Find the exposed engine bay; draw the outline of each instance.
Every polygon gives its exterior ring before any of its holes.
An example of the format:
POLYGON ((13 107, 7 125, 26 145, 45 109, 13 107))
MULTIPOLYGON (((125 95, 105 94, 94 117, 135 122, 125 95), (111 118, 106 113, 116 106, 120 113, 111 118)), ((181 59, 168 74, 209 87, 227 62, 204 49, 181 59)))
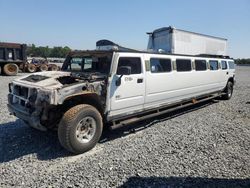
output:
POLYGON ((107 76, 106 74, 95 72, 97 73, 85 73, 80 72, 76 73, 71 73, 70 76, 59 77, 57 80, 62 84, 64 85, 73 84, 79 82, 81 82, 86 81, 91 83, 92 82, 104 80, 108 77, 107 76))

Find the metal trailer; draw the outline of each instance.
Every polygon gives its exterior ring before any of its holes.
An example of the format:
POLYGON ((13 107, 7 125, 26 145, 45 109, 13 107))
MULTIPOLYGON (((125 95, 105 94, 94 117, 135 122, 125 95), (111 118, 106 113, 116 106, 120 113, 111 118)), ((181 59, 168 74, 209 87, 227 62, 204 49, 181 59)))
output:
POLYGON ((26 44, 10 43, 2 43, 1 41, 0 46, 0 73, 4 73, 3 74, 12 76, 17 74, 18 73, 20 64, 25 63, 27 59, 26 54, 26 44))
POLYGON ((179 54, 198 55, 203 54, 216 55, 227 56, 227 39, 218 37, 211 36, 203 34, 187 31, 174 28, 170 26, 171 27, 166 27, 158 29, 152 32, 147 33, 149 36, 148 47, 147 47, 149 51, 154 51, 168 53, 179 54))

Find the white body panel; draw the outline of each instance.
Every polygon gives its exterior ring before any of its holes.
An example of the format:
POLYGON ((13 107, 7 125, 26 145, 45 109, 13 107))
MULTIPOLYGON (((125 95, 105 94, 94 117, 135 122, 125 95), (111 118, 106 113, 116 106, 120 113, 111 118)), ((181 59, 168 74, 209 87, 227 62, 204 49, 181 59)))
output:
MULTIPOLYGON (((121 76, 114 74, 113 75, 110 86, 110 95, 109 99, 110 101, 110 105, 112 109, 111 111, 112 115, 117 115, 123 113, 128 113, 143 109, 144 104, 145 92, 145 83, 144 81, 138 85, 137 80, 140 79, 144 79, 144 75, 145 71, 144 66, 142 66, 142 73, 140 74, 135 74, 127 76, 124 75, 121 79, 121 84, 120 86, 116 86, 116 80, 121 76)), ((143 61, 143 54, 126 53, 122 53, 114 56, 113 59, 114 63, 113 70, 112 72, 116 72, 118 59, 121 57, 136 57, 141 58, 142 63, 143 61)))
POLYGON ((226 56, 227 54, 227 40, 222 38, 214 37, 196 33, 180 30, 172 28, 167 28, 169 29, 165 29, 153 32, 153 36, 151 35, 149 36, 148 49, 149 50, 157 51, 161 49, 168 53, 179 54, 184 54, 195 55, 202 54, 221 55, 226 56))
POLYGON ((222 60, 229 61, 233 61, 227 59, 207 58, 188 56, 165 55, 161 54, 137 53, 132 53, 116 52, 113 58, 110 81, 110 85, 108 89, 107 104, 108 119, 112 119, 116 116, 130 115, 134 113, 177 102, 187 99, 195 98, 199 96, 221 91, 226 87, 229 77, 234 77, 234 69, 229 70, 227 65, 227 70, 222 70, 220 63, 222 60), (208 67, 208 60, 217 60, 219 63, 219 70, 214 70, 196 71, 194 68, 190 71, 184 72, 179 72, 173 69, 171 72, 157 73, 153 73, 149 70, 146 70, 145 62, 149 62, 150 58, 160 58, 171 59, 172 63, 172 67, 174 67, 176 59, 190 59, 193 65, 195 59, 202 60, 206 60, 208 67), (126 76, 124 75, 121 80, 121 85, 116 86, 115 82, 120 77, 116 73, 119 57, 140 57, 142 64, 142 74, 133 74, 126 76), (143 83, 137 83, 137 79, 143 79, 143 83))

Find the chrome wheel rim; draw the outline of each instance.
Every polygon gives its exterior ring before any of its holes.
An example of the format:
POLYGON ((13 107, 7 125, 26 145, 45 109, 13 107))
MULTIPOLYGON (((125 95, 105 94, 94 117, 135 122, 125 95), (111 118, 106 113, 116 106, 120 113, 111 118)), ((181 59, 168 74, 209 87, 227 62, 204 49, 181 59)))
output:
POLYGON ((89 116, 88 116, 84 118, 78 123, 78 124, 76 128, 76 137, 79 142, 83 143, 87 143, 94 137, 96 130, 96 120, 93 118, 89 116))

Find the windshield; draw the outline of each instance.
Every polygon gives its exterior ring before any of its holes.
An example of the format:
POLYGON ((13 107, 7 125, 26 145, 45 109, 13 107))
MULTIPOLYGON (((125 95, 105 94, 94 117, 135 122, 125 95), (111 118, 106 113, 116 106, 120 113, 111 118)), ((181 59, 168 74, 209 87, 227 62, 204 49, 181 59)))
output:
POLYGON ((70 59, 69 62, 64 62, 67 63, 67 64, 63 66, 63 70, 65 71, 76 72, 96 72, 108 74, 110 70, 111 60, 111 58, 105 57, 74 57, 70 59))

